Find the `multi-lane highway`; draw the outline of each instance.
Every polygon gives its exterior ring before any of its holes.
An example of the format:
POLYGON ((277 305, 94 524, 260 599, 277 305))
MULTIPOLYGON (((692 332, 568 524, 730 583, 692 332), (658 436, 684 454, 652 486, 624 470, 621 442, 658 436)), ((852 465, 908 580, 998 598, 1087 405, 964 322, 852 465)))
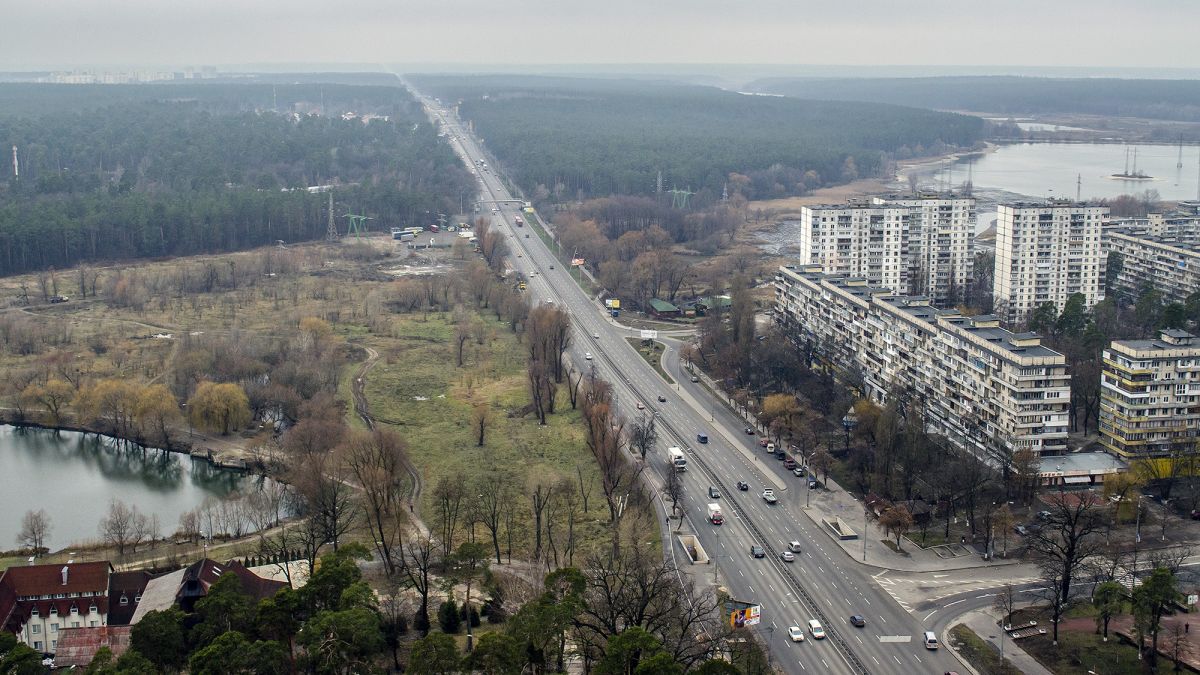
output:
POLYGON ((597 375, 613 383, 622 413, 630 419, 643 414, 659 415, 660 446, 650 457, 650 467, 661 475, 668 470, 665 447, 675 445, 687 448, 689 468, 684 474, 688 528, 694 531, 721 572, 721 583, 734 598, 762 605, 762 622, 757 628, 770 647, 773 664, 788 673, 941 673, 961 667, 948 650, 926 650, 920 634, 930 627, 902 608, 871 579, 882 571, 857 564, 803 513, 806 484, 760 450, 753 436, 743 433, 743 422, 685 374, 678 359, 678 344, 669 341, 665 364, 675 383, 666 383, 625 340, 632 332, 616 323, 570 278, 570 273, 530 227, 516 228, 513 219, 521 211, 495 170, 482 171, 476 161, 487 158, 480 145, 450 112, 431 99, 422 98, 431 116, 438 121, 465 163, 476 168, 482 200, 487 212, 495 202, 494 223, 508 238, 513 268, 525 276, 534 302, 553 302, 569 311, 576 331, 571 362, 595 368, 597 375), (803 626, 818 618, 830 637, 793 644, 786 633, 789 626, 803 626), (721 502, 726 519, 722 526, 707 523, 706 503, 721 502), (790 564, 778 558, 790 541, 800 541, 803 549, 790 564), (759 495, 769 486, 780 499, 777 505, 768 505, 759 495), (749 552, 753 543, 765 547, 767 556, 755 559, 749 552), (849 615, 860 614, 867 620, 864 627, 850 626, 849 615), (721 492, 717 501, 707 496, 710 486, 721 492), (738 480, 751 484, 746 492, 736 490, 738 480), (697 434, 707 434, 708 444, 697 443, 697 434))

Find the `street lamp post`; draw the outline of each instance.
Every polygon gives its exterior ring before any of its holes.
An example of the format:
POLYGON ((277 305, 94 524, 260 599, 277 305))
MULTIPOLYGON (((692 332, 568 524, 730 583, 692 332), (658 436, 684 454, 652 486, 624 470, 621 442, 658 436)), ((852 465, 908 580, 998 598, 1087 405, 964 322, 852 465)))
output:
MULTIPOLYGON (((845 431, 845 451, 848 455, 849 447, 850 432, 857 426, 858 421, 852 406, 841 420, 845 431)), ((864 526, 862 535, 863 547, 863 561, 866 562, 867 556, 867 533, 869 515, 866 494, 863 495, 864 518, 864 526)))

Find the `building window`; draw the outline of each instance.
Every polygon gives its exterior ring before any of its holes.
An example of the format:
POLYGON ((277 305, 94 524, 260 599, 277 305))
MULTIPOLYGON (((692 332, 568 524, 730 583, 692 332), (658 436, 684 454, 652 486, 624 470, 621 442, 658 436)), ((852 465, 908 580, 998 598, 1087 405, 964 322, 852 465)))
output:
POLYGON ((76 628, 80 627, 80 622, 78 621, 73 621, 71 625, 72 628, 76 628))
POLYGON ((34 634, 39 634, 40 632, 40 625, 35 623, 31 625, 31 633, 34 634))
POLYGON ((40 652, 42 649, 42 642, 40 641, 35 641, 34 644, 34 648, 35 650, 40 652))
POLYGON ((89 613, 95 613, 98 611, 96 605, 92 604, 89 608, 89 613))
POLYGON ((79 610, 76 606, 72 606, 70 609, 70 614, 75 615, 77 615, 79 610))
MULTIPOLYGON (((36 607, 31 610, 31 617, 38 617, 39 615, 39 611, 36 607)), ((53 607, 52 610, 53 612, 53 607)))
POLYGON ((128 600, 127 596, 123 595, 120 598, 119 603, 121 606, 125 606, 129 604, 129 600, 128 600))
POLYGON ((53 633, 57 633, 58 631, 59 624, 57 623, 54 623, 50 624, 50 632, 53 633))

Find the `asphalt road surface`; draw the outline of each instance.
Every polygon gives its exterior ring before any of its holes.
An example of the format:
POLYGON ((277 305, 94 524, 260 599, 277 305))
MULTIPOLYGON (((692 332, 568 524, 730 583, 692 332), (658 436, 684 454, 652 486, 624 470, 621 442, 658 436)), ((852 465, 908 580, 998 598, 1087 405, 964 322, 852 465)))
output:
MULTIPOLYGON (((513 219, 521 209, 497 175, 479 142, 431 99, 423 99, 431 115, 439 120, 455 150, 477 171, 483 215, 491 215, 494 226, 507 236, 514 269, 524 275, 533 302, 553 302, 571 312, 575 333, 570 358, 580 368, 594 367, 596 374, 614 384, 620 411, 630 420, 644 414, 658 414, 659 446, 647 457, 650 468, 661 475, 667 470, 666 446, 685 447, 690 469, 683 473, 686 496, 682 503, 691 527, 722 574, 722 582, 734 598, 762 605, 762 622, 756 628, 769 646, 773 664, 787 673, 939 673, 962 668, 948 650, 925 650, 920 633, 942 626, 924 625, 919 617, 904 610, 871 579, 884 571, 856 563, 802 512, 808 483, 783 469, 783 465, 759 448, 755 437, 744 433, 744 422, 713 398, 702 385, 690 382, 678 359, 679 342, 668 341, 667 367, 676 385, 667 384, 625 339, 637 334, 616 324, 570 277, 570 272, 529 226, 515 227, 513 219), (790 625, 804 626, 815 617, 830 635, 827 639, 792 643, 786 632, 790 625), (719 527, 707 523, 708 487, 717 487, 726 521, 719 527), (784 562, 777 556, 793 539, 803 545, 794 563, 784 562), (770 506, 759 496, 765 487, 773 488, 780 502, 770 506), (767 557, 755 559, 749 554, 752 543, 766 547, 767 557), (862 629, 849 625, 848 616, 860 613, 867 621, 862 629), (735 489, 738 480, 751 484, 747 493, 735 489), (697 443, 699 433, 708 435, 708 444, 697 443), (480 158, 488 162, 488 172, 475 163, 480 158)), ((862 530, 861 514, 844 516, 856 530, 862 530)), ((877 532, 870 531, 867 539, 878 542, 877 532)))

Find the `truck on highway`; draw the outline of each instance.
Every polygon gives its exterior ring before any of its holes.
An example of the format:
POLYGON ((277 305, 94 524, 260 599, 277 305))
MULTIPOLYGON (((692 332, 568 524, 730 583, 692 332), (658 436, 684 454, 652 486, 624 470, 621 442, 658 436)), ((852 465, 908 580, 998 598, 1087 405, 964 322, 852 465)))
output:
POLYGON ((723 522, 723 517, 718 503, 710 503, 707 505, 708 511, 708 519, 711 524, 716 525, 721 525, 723 522))
POLYGON ((521 216, 515 216, 514 218, 514 222, 517 227, 523 227, 524 223, 524 222, 521 216))
POLYGON ((667 450, 669 462, 677 472, 687 471, 687 460, 681 448, 676 446, 672 446, 667 450))

